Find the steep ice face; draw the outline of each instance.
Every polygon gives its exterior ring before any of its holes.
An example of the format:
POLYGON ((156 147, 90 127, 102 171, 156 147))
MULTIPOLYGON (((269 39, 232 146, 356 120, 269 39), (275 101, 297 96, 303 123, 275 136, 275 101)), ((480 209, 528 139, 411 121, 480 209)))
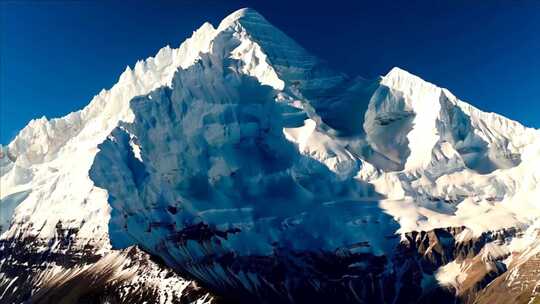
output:
MULTIPOLYGON (((32 233, 38 233, 45 237, 52 235, 56 224, 59 220, 89 227, 88 235, 97 235, 96 226, 101 233, 106 233, 106 227, 91 220, 96 219, 102 220, 108 218, 108 206, 103 204, 106 193, 94 187, 88 176, 88 172, 99 144, 120 121, 129 121, 133 119, 128 102, 135 96, 144 94, 158 87, 170 84, 173 75, 177 68, 186 68, 193 64, 201 53, 207 53, 214 38, 219 31, 229 31, 239 35, 247 35, 240 24, 243 15, 228 19, 230 24, 223 23, 218 31, 207 22, 177 49, 172 49, 167 46, 160 50, 156 56, 136 63, 134 69, 127 68, 121 75, 118 83, 108 91, 103 90, 83 110, 72 113, 62 118, 49 120, 43 118, 31 121, 9 145, 7 150, 17 160, 4 163, 4 156, 2 160, 2 187, 3 217, 22 225, 33 224, 32 233), (21 204, 19 215, 13 216, 14 206, 21 204), (23 201, 18 193, 29 193, 23 201), (31 221, 26 220, 28 216, 33 217, 31 221), (81 222, 84 217, 87 225, 81 222)), ((235 54, 241 54, 245 60, 245 73, 257 75, 273 84, 280 81, 267 63, 266 55, 261 52, 259 46, 243 37, 243 43, 239 45, 235 54), (250 63, 259 61, 261 65, 250 63)), ((2 232, 7 229, 8 223, 3 223, 2 232)))
MULTIPOLYGON (((221 32, 228 33, 240 42, 234 49, 217 50, 227 52, 227 57, 239 60, 243 73, 257 78, 261 83, 270 85, 278 89, 283 89, 285 83, 281 78, 301 78, 296 75, 302 66, 302 73, 308 73, 310 68, 316 66, 317 61, 293 41, 268 23, 262 16, 251 10, 241 10, 228 17, 215 29, 207 22, 177 49, 166 47, 160 50, 156 56, 136 63, 133 69, 127 67, 120 77, 119 82, 108 91, 103 90, 83 110, 72 113, 62 118, 49 120, 45 118, 34 120, 26 126, 9 146, 9 152, 17 158, 14 164, 2 168, 3 197, 23 191, 29 191, 30 195, 20 203, 21 215, 12 217, 12 212, 4 212, 17 223, 24 224, 33 223, 33 232, 45 236, 53 234, 55 222, 62 219, 76 226, 81 224, 81 218, 107 218, 108 206, 97 202, 86 206, 89 201, 104 202, 105 193, 94 187, 87 176, 99 143, 117 126, 119 121, 131 121, 133 117, 129 105, 129 100, 138 95, 144 94, 160 86, 169 85, 176 69, 189 67, 199 58, 199 54, 208 52, 217 34, 221 32), (287 65, 288 59, 297 58, 293 66, 287 65), (37 219, 30 221, 24 220, 29 215, 37 219), (78 189, 74 193, 66 189, 78 189), (91 212, 83 216, 80 212, 91 212)), ((97 223, 89 225, 93 231, 97 223)))
POLYGON ((88 177, 88 171, 92 163, 97 147, 120 121, 129 121, 133 118, 128 102, 135 96, 144 94, 155 88, 170 84, 172 76, 178 67, 185 67, 193 64, 200 54, 208 51, 216 30, 207 22, 177 49, 165 47, 158 52, 156 56, 137 62, 133 70, 128 67, 121 75, 118 82, 109 90, 103 90, 82 110, 57 119, 48 120, 44 117, 30 122, 7 147, 1 162, 2 204, 2 215, 6 220, 2 222, 2 233, 10 226, 3 222, 10 221, 14 223, 11 235, 21 230, 47 238, 54 235, 55 225, 60 221, 69 223, 75 227, 81 228, 81 232, 87 236, 100 238, 106 235, 108 214, 105 192, 93 186, 93 182, 88 177), (14 213, 14 206, 19 206, 19 212, 14 213), (12 160, 6 160, 9 154, 12 160))
MULTIPOLYGON (((393 124, 403 122, 397 129, 397 134, 391 131, 384 130, 385 135, 392 137, 392 132, 400 139, 398 147, 392 147, 388 150, 400 153, 395 156, 396 161, 403 163, 404 169, 408 170, 420 167, 425 167, 431 159, 431 153, 438 140, 436 125, 437 117, 440 111, 440 104, 438 100, 440 89, 398 68, 394 68, 381 80, 381 85, 387 87, 389 95, 382 99, 376 101, 374 112, 377 113, 378 124, 393 124), (407 153, 401 152, 404 147, 407 153)), ((376 144, 384 146, 384 141, 376 144)), ((372 137, 375 141, 377 136, 372 137)))
POLYGON ((403 204, 383 203, 390 213, 402 218, 400 231, 423 230, 449 225, 470 227, 477 232, 530 224, 539 216, 535 194, 539 186, 532 186, 530 179, 536 179, 535 165, 538 161, 538 130, 526 128, 515 122, 492 113, 485 113, 459 100, 447 90, 436 87, 400 69, 393 69, 381 82, 381 86, 373 95, 364 125, 368 141, 373 149, 395 162, 397 166, 393 168, 378 167, 387 171, 382 177, 373 181, 377 190, 391 198, 416 202, 403 204), (407 221, 402 217, 404 213, 409 214, 407 221), (402 184, 396 190, 395 183, 402 184), (444 200, 451 204, 441 204, 444 200))
MULTIPOLYGON (((196 257, 178 254, 178 242, 186 241, 201 259, 204 251, 195 240, 181 238, 181 230, 208 224, 219 233, 231 234, 216 250, 250 254, 271 255, 273 246, 282 246, 299 251, 316 248, 331 250, 337 246, 368 240, 368 235, 380 235, 377 239, 384 240, 394 229, 391 219, 378 208, 377 197, 369 185, 352 179, 342 180, 325 166, 298 152, 297 147, 286 139, 283 130, 288 121, 290 106, 275 101, 276 91, 269 86, 262 86, 258 80, 243 74, 242 62, 222 57, 220 50, 232 49, 242 42, 225 32, 218 35, 214 41, 214 50, 188 69, 178 71, 171 88, 158 89, 147 96, 135 98, 131 104, 135 117, 133 123, 125 124, 114 130, 108 140, 101 144, 90 175, 98 187, 107 189, 113 214, 110 230, 113 245, 120 246, 143 242, 150 250, 168 251, 177 264, 196 257), (362 221, 373 223, 374 219, 388 223, 383 226, 375 225, 370 229, 349 229, 362 221), (180 239, 163 243, 164 236, 180 239), (354 204, 354 199, 363 199, 364 205, 354 204)), ((381 255, 385 250, 384 245, 372 241, 372 250, 381 255)))
MULTIPOLYGON (((224 19, 218 27, 218 31, 234 31, 236 36, 243 42, 238 49, 232 52, 233 57, 237 57, 239 52, 246 56, 244 62, 256 65, 256 68, 261 69, 267 64, 271 65, 272 69, 278 74, 281 82, 277 87, 269 83, 277 89, 283 89, 284 83, 303 82, 313 80, 318 80, 317 86, 320 87, 323 81, 317 77, 309 76, 306 74, 315 72, 319 73, 318 69, 325 69, 319 60, 307 52, 304 48, 299 45, 280 30, 271 25, 266 19, 257 12, 251 9, 242 9, 233 13, 224 19), (241 52, 239 51, 246 48, 245 43, 257 45, 258 49, 263 51, 265 57, 254 56, 248 52, 241 52)), ((262 83, 266 84, 263 76, 254 74, 262 83)), ((337 75, 328 73, 326 76, 332 78, 337 75)))
POLYGON ((137 243, 202 280, 219 286, 231 276, 216 261, 230 254, 242 256, 269 256, 279 247, 302 251, 346 249, 376 255, 390 255, 397 242, 392 234, 443 227, 467 227, 473 236, 492 230, 529 225, 539 216, 532 197, 524 199, 524 194, 537 192, 535 173, 523 161, 536 162, 538 132, 492 114, 486 114, 460 101, 449 92, 399 69, 394 69, 379 81, 354 80, 335 73, 336 83, 320 88, 312 87, 321 74, 315 74, 294 85, 287 80, 287 71, 269 64, 277 58, 266 54, 266 48, 245 37, 259 34, 247 32, 244 24, 265 22, 259 15, 244 12, 224 22, 229 26, 215 37, 211 51, 196 64, 177 73, 170 88, 160 89, 131 101, 135 120, 116 129, 101 146, 90 173, 96 185, 108 191, 112 215, 109 227, 113 245, 122 247, 137 243), (255 57, 267 61, 253 66, 255 57), (518 211, 526 205, 527 213, 518 211), (527 190, 521 188, 525 179, 527 190), (208 261, 209 252, 215 260, 208 261))
POLYGON ((483 113, 459 100, 449 92, 425 81, 398 68, 395 68, 382 79, 381 85, 374 95, 364 124, 368 140, 374 148, 394 161, 406 170, 422 169, 431 166, 435 152, 439 158, 452 158, 457 155, 467 168, 482 174, 489 173, 497 169, 507 169, 518 165, 521 161, 520 156, 523 147, 531 143, 531 139, 535 137, 534 132, 506 119, 497 116, 483 113))

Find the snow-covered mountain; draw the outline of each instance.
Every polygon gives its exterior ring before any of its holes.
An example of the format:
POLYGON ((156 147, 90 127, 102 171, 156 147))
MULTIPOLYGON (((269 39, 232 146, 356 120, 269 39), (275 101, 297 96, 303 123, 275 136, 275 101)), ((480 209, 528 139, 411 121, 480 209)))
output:
POLYGON ((32 120, 7 147, 1 147, 0 258, 0 298, 3 302, 78 302, 100 293, 79 283, 89 280, 104 287, 99 301, 139 302, 174 303, 219 301, 220 296, 229 301, 303 303, 317 301, 397 303, 448 301, 493 303, 493 299, 528 302, 540 292, 540 273, 532 271, 540 262, 540 132, 495 114, 483 112, 455 97, 449 92, 396 67, 379 79, 368 80, 334 71, 251 9, 242 9, 226 17, 216 28, 207 22, 175 50, 165 46, 156 56, 127 67, 111 90, 103 90, 82 110, 57 119, 32 120))

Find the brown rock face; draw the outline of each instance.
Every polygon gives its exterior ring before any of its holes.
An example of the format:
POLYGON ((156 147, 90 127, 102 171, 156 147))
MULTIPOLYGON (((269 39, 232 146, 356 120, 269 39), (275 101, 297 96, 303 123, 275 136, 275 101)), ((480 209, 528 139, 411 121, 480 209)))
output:
POLYGON ((515 262, 510 263, 508 269, 505 273, 498 277, 489 285, 484 289, 477 293, 474 303, 482 304, 501 303, 540 303, 540 252, 529 256, 525 254, 516 254, 512 257, 515 262))
POLYGON ((406 233, 399 247, 397 257, 398 265, 405 265, 395 273, 402 273, 401 282, 402 290, 398 298, 398 303, 432 303, 433 299, 443 303, 474 303, 480 293, 493 281, 506 272, 506 265, 501 261, 509 255, 494 256, 484 254, 483 250, 487 250, 486 244, 501 244, 520 233, 517 229, 509 229, 484 233, 479 236, 462 239, 459 235, 466 232, 466 227, 450 227, 424 231, 406 233), (440 267, 454 261, 461 266, 461 271, 465 279, 456 286, 440 286, 436 281, 426 282, 426 278, 433 277, 440 267))
POLYGON ((132 247, 119 251, 96 248, 91 245, 92 241, 80 246, 82 242, 75 242, 76 231, 63 231, 59 224, 59 238, 54 246, 35 237, 23 237, 19 239, 4 240, 0 241, 0 303, 137 303, 198 303, 214 303, 218 300, 192 280, 185 279, 137 247, 132 247))
MULTIPOLYGON (((36 238, 26 238, 0 241, 0 303, 158 303, 163 300, 167 303, 331 303, 526 303, 540 292, 540 254, 534 255, 519 264, 510 264, 508 271, 503 261, 509 254, 492 254, 486 251, 490 245, 503 243, 520 232, 514 229, 485 233, 477 237, 462 238, 466 227, 455 227, 405 233, 391 256, 375 256, 361 251, 370 244, 356 244, 331 252, 292 252, 281 247, 271 256, 239 256, 232 254, 191 266, 197 268, 202 275, 210 275, 220 268, 229 280, 228 285, 208 285, 204 288, 180 275, 140 249, 133 247, 120 251, 110 250, 100 253, 91 245, 76 245, 76 231, 64 231, 59 224, 59 234, 65 239, 59 239, 54 251, 50 245, 36 238), (453 286, 440 286, 435 278, 440 267, 452 262, 459 264, 464 278, 453 286), (257 287, 255 292, 249 288, 250 284, 257 287), (219 298, 212 294, 221 294, 219 298)), ((208 242, 220 235, 214 234, 198 238, 202 242, 208 242)), ((519 255, 515 260, 523 261, 519 255)))

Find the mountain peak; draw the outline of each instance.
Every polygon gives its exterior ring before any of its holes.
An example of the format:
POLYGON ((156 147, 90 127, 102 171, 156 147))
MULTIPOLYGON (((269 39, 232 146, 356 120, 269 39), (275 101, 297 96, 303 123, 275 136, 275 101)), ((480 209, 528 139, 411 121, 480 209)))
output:
POLYGON ((425 98, 420 98, 420 95, 425 94, 434 94, 439 96, 442 89, 439 87, 407 71, 398 67, 394 67, 384 76, 382 78, 381 83, 384 85, 396 90, 402 91, 402 92, 415 98, 419 101, 424 100, 425 102, 425 98))
POLYGON ((249 8, 243 8, 233 12, 222 20, 217 29, 225 29, 238 22, 246 21, 250 23, 259 23, 268 24, 268 21, 260 14, 256 10, 249 8))
POLYGON ((385 77, 397 77, 410 76, 414 76, 407 71, 401 68, 396 66, 397 67, 394 67, 389 71, 385 77))
POLYGON ((385 82, 401 82, 405 81, 409 83, 412 82, 425 82, 424 80, 417 76, 401 68, 397 67, 393 67, 383 78, 385 82))

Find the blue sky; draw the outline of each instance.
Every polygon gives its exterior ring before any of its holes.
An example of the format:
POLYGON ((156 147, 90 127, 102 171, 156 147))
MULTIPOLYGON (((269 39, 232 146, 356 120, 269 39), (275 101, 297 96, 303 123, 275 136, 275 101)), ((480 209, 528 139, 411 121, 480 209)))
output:
POLYGON ((216 25, 230 12, 242 7, 252 7, 306 48, 335 67, 353 76, 360 75, 369 78, 386 73, 394 66, 398 66, 440 86, 448 88, 457 96, 484 110, 499 113, 533 127, 540 128, 540 1, 369 1, 345 1, 335 0, 318 4, 313 1, 149 1, 139 2, 63 1, 5 1, 0 3, 0 143, 8 143, 30 119, 43 116, 58 117, 83 107, 103 88, 112 87, 125 67, 154 54, 166 44, 176 47, 206 20, 216 25))

